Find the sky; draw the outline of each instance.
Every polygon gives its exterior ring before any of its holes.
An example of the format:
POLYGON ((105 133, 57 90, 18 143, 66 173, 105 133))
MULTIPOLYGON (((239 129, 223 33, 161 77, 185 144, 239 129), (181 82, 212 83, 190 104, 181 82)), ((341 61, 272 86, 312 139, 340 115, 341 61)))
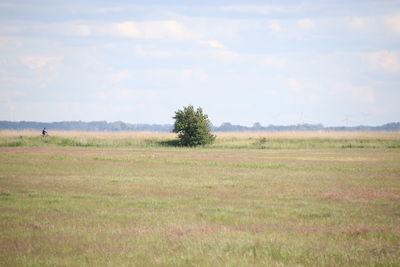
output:
POLYGON ((173 123, 174 112, 186 105, 201 106, 215 126, 225 122, 250 126, 254 123, 282 125, 308 123, 321 123, 327 126, 379 125, 400 120, 400 1, 379 0, 293 1, 218 0, 186 1, 150 0, 144 1, 109 1, 95 0, 0 1, 0 120, 53 122, 58 121, 122 121, 130 123, 173 123))

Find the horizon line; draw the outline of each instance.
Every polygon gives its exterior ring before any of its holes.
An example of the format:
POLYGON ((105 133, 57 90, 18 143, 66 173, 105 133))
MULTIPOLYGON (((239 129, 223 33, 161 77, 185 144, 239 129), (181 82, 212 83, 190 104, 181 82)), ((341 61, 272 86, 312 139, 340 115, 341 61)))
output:
MULTIPOLYGON (((249 126, 248 125, 236 124, 229 122, 222 122, 219 126, 211 122, 211 127, 222 127, 224 124, 235 127, 257 128, 268 127, 278 127, 301 126, 318 126, 322 128, 343 128, 366 127, 379 127, 391 124, 395 124, 400 123, 400 121, 391 121, 393 122, 388 122, 380 124, 374 125, 363 124, 353 125, 325 125, 322 123, 309 123, 305 122, 301 123, 283 124, 273 124, 263 125, 259 122, 255 122, 249 126), (255 126, 255 124, 259 124, 259 126, 255 126)), ((127 122, 120 120, 113 121, 101 120, 93 120, 89 121, 77 120, 48 121, 19 120, 19 121, 4 120, 0 120, 0 122, 19 123, 39 123, 43 124, 62 123, 72 123, 76 122, 87 123, 105 122, 107 124, 118 123, 122 123, 132 125, 155 125, 170 126, 174 123, 135 123, 127 122)))

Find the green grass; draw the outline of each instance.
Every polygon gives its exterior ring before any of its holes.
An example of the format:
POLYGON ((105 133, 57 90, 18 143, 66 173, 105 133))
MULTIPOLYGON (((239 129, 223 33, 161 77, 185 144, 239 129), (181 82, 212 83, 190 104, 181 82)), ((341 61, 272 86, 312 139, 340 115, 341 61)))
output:
MULTIPOLYGON (((358 148, 400 148, 400 139, 398 135, 391 138, 371 138, 353 137, 350 135, 346 138, 330 138, 329 136, 305 138, 299 134, 299 137, 278 137, 268 138, 264 137, 256 138, 237 135, 239 136, 217 138, 213 144, 207 146, 207 148, 222 149, 266 149, 270 150, 289 149, 310 149, 333 148, 351 149, 358 148)), ((107 136, 93 137, 87 135, 76 135, 66 134, 62 131, 60 134, 46 137, 27 135, 27 136, 18 135, 0 137, 0 147, 52 147, 56 146, 63 147, 88 147, 119 148, 136 147, 140 148, 161 147, 178 147, 179 143, 176 139, 168 137, 156 136, 143 137, 138 138, 134 136, 130 137, 129 136, 120 138, 111 135, 107 136)))
POLYGON ((224 140, 209 147, 192 149, 146 143, 142 140, 118 139, 68 138, 74 141, 63 141, 67 137, 35 138, 0 137, 1 144, 10 144, 21 139, 22 145, 4 145, 0 149, 0 266, 249 266, 400 266, 400 150, 387 147, 396 140, 362 140, 363 147, 341 147, 344 143, 358 144, 355 140, 281 139, 273 141, 253 139, 224 140), (259 145, 274 147, 262 149, 259 145))

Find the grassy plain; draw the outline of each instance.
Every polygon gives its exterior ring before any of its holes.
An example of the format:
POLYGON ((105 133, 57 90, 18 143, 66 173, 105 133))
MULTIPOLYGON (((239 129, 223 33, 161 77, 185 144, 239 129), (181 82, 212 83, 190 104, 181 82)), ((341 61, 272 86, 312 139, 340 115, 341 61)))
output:
POLYGON ((157 133, 105 133, 51 132, 51 136, 42 139, 37 132, 22 132, 2 131, 0 135, 0 266, 197 266, 400 266, 400 133, 305 133, 230 133, 218 134, 217 142, 211 146, 193 149, 172 146, 174 135, 157 133))

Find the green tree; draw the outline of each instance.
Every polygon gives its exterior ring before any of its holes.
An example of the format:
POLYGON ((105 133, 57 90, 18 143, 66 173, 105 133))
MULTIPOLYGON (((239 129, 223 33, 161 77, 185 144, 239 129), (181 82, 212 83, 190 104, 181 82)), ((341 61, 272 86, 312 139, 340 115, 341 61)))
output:
POLYGON ((211 124, 209 120, 207 115, 203 113, 202 109, 199 107, 196 111, 192 104, 180 110, 176 111, 174 117, 175 121, 174 125, 173 132, 178 133, 178 137, 181 145, 193 147, 194 146, 210 144, 215 140, 215 136, 210 133, 211 129, 211 124))

